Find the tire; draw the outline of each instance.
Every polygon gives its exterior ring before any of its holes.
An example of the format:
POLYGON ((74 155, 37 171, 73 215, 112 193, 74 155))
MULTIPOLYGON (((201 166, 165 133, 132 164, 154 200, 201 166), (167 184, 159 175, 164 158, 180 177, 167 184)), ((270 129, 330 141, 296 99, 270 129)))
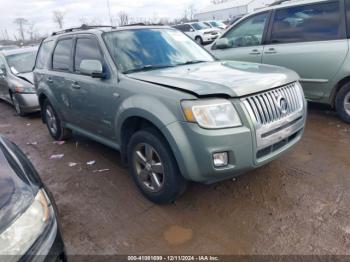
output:
POLYGON ((48 100, 45 100, 43 107, 43 112, 45 120, 45 122, 48 128, 50 134, 55 140, 59 141, 69 139, 71 136, 71 130, 63 127, 62 122, 58 115, 48 100))
POLYGON ((340 118, 345 122, 350 124, 350 83, 346 84, 337 92, 335 103, 336 110, 340 118))
POLYGON ((202 45, 203 45, 203 39, 199 36, 198 35, 195 39, 196 43, 202 45))
POLYGON ((187 182, 180 173, 177 163, 168 144, 159 132, 152 128, 148 128, 136 132, 132 136, 127 147, 128 160, 130 172, 137 186, 144 196, 154 203, 159 204, 170 203, 177 199, 185 190, 187 186, 187 182), (147 152, 152 152, 149 154, 145 153, 147 152))
POLYGON ((18 100, 16 96, 16 94, 11 94, 11 97, 12 103, 14 107, 17 114, 17 115, 21 116, 25 116, 25 114, 22 109, 18 100))

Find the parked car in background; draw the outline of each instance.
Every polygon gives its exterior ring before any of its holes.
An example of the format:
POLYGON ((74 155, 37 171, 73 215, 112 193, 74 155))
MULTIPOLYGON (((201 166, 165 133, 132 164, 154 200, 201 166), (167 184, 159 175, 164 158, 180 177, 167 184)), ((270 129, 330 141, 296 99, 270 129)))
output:
POLYGON ((114 28, 85 26, 56 33, 43 41, 40 48, 34 73, 43 119, 52 137, 56 140, 68 139, 72 130, 120 151, 122 158, 128 165, 137 186, 148 199, 157 203, 171 202, 184 192, 188 181, 211 183, 233 177, 263 165, 278 157, 296 144, 302 136, 306 117, 306 104, 297 74, 290 70, 279 67, 237 62, 218 62, 204 49, 182 33, 170 27, 154 26, 130 26, 114 28))
POLYGON ((225 60, 238 60, 282 66, 295 70, 301 77, 301 82, 304 89, 305 95, 308 100, 328 104, 335 108, 338 114, 345 122, 350 123, 350 57, 349 50, 350 24, 350 1, 338 0, 330 1, 309 0, 305 1, 288 1, 268 7, 245 17, 235 24, 211 46, 210 50, 217 58, 225 60))
POLYGON ((0 52, 0 98, 14 105, 14 107, 18 115, 22 116, 28 113, 39 111, 40 109, 37 96, 33 84, 33 69, 38 47, 31 47, 29 48, 25 48, 10 50, 5 50, 0 52))
POLYGON ((0 136, 0 253, 1 261, 65 261, 65 254, 64 247, 57 219, 57 210, 53 198, 43 183, 32 165, 20 149, 16 145, 5 138, 0 136))
POLYGON ((217 30, 221 33, 225 31, 228 26, 224 23, 222 21, 216 20, 208 20, 210 21, 206 21, 202 22, 204 23, 209 26, 209 27, 217 30))
POLYGON ((18 49, 19 47, 15 45, 3 45, 1 46, 0 47, 0 51, 5 50, 18 49))
POLYGON ((211 27, 202 22, 195 22, 191 23, 186 23, 173 26, 175 28, 181 31, 193 39, 199 44, 202 45, 212 43, 219 35, 219 30, 211 28, 211 27))

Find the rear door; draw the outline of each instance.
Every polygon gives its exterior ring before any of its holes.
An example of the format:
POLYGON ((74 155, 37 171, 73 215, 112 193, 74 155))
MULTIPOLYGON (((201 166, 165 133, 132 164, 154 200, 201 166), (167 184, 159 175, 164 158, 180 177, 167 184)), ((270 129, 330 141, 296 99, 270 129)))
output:
POLYGON ((229 43, 229 47, 224 49, 217 49, 215 44, 211 47, 211 51, 214 55, 216 57, 223 60, 232 60, 247 61, 252 62, 261 63, 262 59, 263 45, 262 45, 268 22, 269 12, 263 12, 251 16, 245 19, 237 24, 224 34, 221 38, 227 38, 229 43))
POLYGON ((305 94, 307 98, 315 100, 323 98, 324 94, 327 89, 331 88, 330 83, 332 79, 341 67, 348 52, 348 44, 346 39, 345 20, 343 10, 343 1, 325 1, 318 3, 275 9, 268 35, 268 43, 264 48, 262 63, 284 66, 295 71, 300 75, 305 94))
POLYGON ((59 111, 65 120, 70 123, 75 123, 79 122, 79 119, 71 107, 71 98, 70 100, 71 91, 68 79, 72 72, 73 68, 72 60, 74 37, 64 37, 59 39, 54 49, 52 59, 52 71, 50 71, 50 76, 47 77, 46 82, 52 92, 54 97, 56 101, 55 108, 56 111, 59 111))

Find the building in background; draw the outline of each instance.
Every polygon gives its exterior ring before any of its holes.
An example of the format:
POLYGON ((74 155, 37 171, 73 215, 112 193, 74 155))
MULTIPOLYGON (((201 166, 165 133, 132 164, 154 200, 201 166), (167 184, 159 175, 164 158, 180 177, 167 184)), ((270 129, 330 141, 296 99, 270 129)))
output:
POLYGON ((264 7, 276 1, 274 0, 227 0, 225 1, 221 1, 218 3, 210 5, 204 8, 194 15, 194 18, 200 21, 211 20, 224 20, 233 19, 238 16, 241 16, 259 9, 264 7))

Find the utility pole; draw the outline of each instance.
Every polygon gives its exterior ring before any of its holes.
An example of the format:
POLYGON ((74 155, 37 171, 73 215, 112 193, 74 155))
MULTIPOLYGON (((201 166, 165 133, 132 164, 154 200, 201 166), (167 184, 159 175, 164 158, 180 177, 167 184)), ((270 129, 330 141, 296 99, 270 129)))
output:
POLYGON ((113 26, 113 22, 111 12, 110 4, 110 0, 107 0, 107 5, 110 22, 110 25, 113 26))

